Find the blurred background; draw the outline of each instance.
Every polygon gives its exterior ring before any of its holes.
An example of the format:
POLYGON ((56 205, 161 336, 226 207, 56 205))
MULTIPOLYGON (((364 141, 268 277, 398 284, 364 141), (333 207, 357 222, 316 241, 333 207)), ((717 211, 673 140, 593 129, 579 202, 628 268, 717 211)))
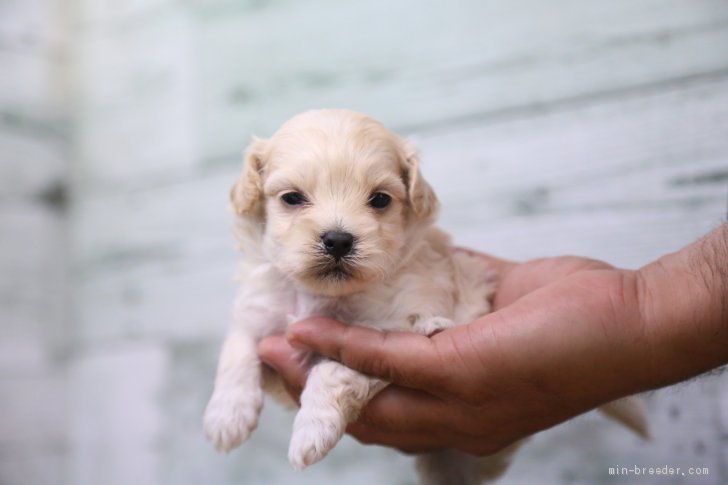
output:
MULTIPOLYGON (((236 260, 226 196, 241 167, 241 153, 252 135, 269 136, 286 118, 311 107, 347 107, 372 115, 420 145, 425 173, 442 199, 441 223, 459 243, 513 259, 574 253, 634 268, 691 242, 725 220, 728 203, 728 4, 725 0, 496 1, 172 0, 0 0, 0 483, 4 485, 304 484, 414 484, 411 458, 345 439, 324 462, 296 475, 285 461, 291 416, 270 403, 252 440, 228 456, 217 455, 203 438, 200 423, 235 290, 232 277, 236 260)), ((708 477, 641 477, 640 483, 728 483, 728 376, 715 374, 648 395, 654 439, 648 444, 594 413, 536 436, 518 457, 503 483, 629 483, 636 478, 608 476, 608 466, 708 467, 708 477)))

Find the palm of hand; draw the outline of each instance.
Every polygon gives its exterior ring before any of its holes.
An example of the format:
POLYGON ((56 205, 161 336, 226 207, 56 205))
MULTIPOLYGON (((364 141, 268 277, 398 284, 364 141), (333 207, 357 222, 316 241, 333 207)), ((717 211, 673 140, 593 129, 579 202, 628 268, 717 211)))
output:
POLYGON ((611 398, 594 387, 602 384, 589 379, 585 382, 581 369, 611 361, 611 348, 600 345, 602 335, 594 335, 595 328, 614 334, 614 322, 630 324, 634 321, 631 301, 636 287, 630 272, 617 270, 602 262, 577 257, 561 257, 535 260, 520 265, 492 259, 501 277, 494 303, 494 313, 469 325, 443 332, 434 337, 436 362, 422 362, 420 376, 405 375, 393 382, 415 383, 417 390, 392 386, 377 397, 364 411, 362 420, 351 427, 351 433, 361 441, 395 446, 405 451, 420 452, 435 448, 450 447, 477 454, 489 454, 533 433, 597 406, 601 395, 606 402, 611 398), (524 342, 516 355, 511 348, 502 349, 497 342, 507 335, 524 342))
MULTIPOLYGON (((602 262, 574 257, 548 258, 517 264, 485 256, 498 273, 500 279, 493 312, 469 324, 444 331, 430 338, 408 333, 385 334, 368 329, 346 326, 333 322, 303 322, 290 328, 288 337, 294 343, 307 342, 320 352, 364 373, 381 377, 393 383, 363 408, 359 421, 349 426, 348 432, 360 441, 394 447, 407 452, 420 452, 442 448, 453 448, 479 455, 493 453, 523 438, 629 392, 621 381, 624 360, 614 359, 614 345, 618 345, 630 355, 644 355, 640 340, 625 340, 632 332, 622 332, 625 325, 635 325, 636 287, 635 273, 615 269, 602 262)), ((271 337, 259 347, 264 360, 276 369, 294 396, 298 394, 306 379, 307 369, 282 337, 271 337)))

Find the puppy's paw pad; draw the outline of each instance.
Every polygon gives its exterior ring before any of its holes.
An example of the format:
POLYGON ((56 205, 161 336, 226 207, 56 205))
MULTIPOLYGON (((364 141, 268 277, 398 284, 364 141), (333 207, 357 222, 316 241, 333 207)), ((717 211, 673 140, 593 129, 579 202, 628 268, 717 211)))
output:
POLYGON ((226 453, 237 447, 249 438, 251 433, 257 426, 263 398, 261 391, 246 393, 240 390, 231 391, 215 391, 206 409, 203 421, 204 432, 206 437, 218 451, 226 453))
POLYGON ((414 331, 423 335, 431 336, 440 331, 454 327, 455 323, 450 319, 438 316, 426 318, 417 322, 414 327, 414 331))
POLYGON ((310 425, 296 428, 293 433, 290 443, 288 457, 291 464, 295 470, 299 471, 323 459, 341 438, 341 434, 332 429, 319 425, 310 425))

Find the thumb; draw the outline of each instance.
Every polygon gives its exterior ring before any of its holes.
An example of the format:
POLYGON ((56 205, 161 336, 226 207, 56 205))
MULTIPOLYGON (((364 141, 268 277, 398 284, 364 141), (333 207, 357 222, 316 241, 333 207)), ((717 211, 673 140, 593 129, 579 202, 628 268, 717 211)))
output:
POLYGON ((287 328, 287 336, 289 343, 294 347, 315 351, 365 374, 383 379, 406 387, 422 389, 432 389, 445 379, 446 364, 443 359, 443 354, 437 347, 436 343, 428 337, 413 333, 397 332, 383 332, 363 327, 346 325, 330 319, 322 318, 310 318, 296 323, 287 328))

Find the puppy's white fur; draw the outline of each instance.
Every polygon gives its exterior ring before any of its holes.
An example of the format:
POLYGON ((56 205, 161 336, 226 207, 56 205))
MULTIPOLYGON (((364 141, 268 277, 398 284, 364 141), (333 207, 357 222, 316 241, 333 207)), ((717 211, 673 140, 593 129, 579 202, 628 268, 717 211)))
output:
MULTIPOLYGON (((495 289, 493 275, 482 259, 452 250, 448 236, 432 225, 439 205, 431 186, 422 178, 415 148, 369 117, 345 110, 315 110, 298 115, 284 124, 269 140, 255 140, 247 150, 243 172, 231 193, 240 247, 248 255, 240 270, 241 288, 235 304, 233 325, 223 346, 213 393, 204 417, 204 432, 218 450, 227 452, 244 442, 256 427, 263 400, 263 376, 255 345, 262 337, 283 332, 289 323, 310 316, 329 316, 348 323, 384 330, 410 331, 428 335, 437 330, 469 322, 491 310, 489 300, 495 289), (351 253, 337 259, 326 252, 321 236, 330 230, 352 234, 354 241, 351 253), (385 208, 373 208, 370 202, 375 193, 384 193, 392 200, 385 208), (302 196, 302 204, 287 204, 284 195, 296 192, 302 196)), ((297 470, 321 460, 341 438, 348 423, 355 420, 362 407, 388 383, 350 369, 324 358, 314 363, 303 391, 290 442, 289 460, 297 470)), ((421 455, 418 465, 423 483, 479 483, 483 478, 496 476, 505 470, 515 446, 490 458, 475 458, 453 451, 421 455)), ((646 429, 642 413, 632 405, 612 411, 622 422, 632 420, 636 429, 646 429)))

